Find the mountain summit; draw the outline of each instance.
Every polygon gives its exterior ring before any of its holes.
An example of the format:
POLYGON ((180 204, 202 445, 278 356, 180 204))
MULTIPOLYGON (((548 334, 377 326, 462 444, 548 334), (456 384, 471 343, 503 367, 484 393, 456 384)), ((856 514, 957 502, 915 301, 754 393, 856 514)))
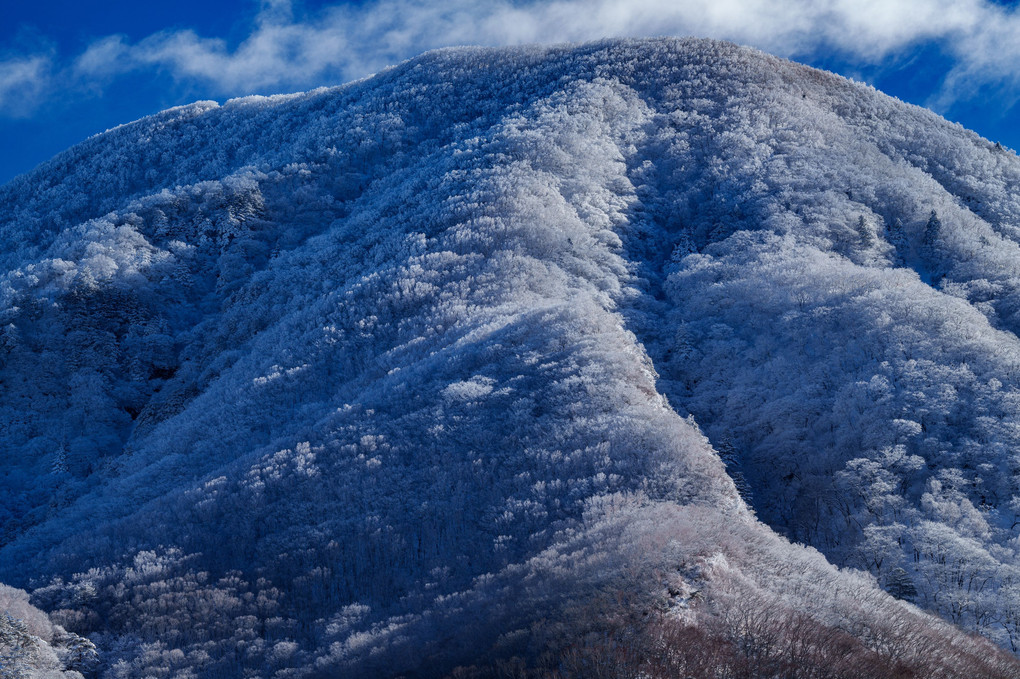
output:
POLYGON ((750 677, 1017 676, 1015 658, 969 631, 1015 652, 1020 642, 1020 162, 1015 154, 935 115, 836 76, 723 42, 662 39, 547 48, 439 50, 343 87, 175 108, 92 138, 0 188, 0 446, 0 581, 22 589, 79 643, 95 642, 101 677, 331 677, 546 672, 541 676, 580 677, 609 665, 622 676, 702 676, 712 668, 750 677))

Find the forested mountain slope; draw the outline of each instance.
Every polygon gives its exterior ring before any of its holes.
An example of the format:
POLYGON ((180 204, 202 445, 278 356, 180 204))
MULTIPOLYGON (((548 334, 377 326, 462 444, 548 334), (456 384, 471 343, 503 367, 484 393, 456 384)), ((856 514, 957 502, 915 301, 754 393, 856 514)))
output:
POLYGON ((651 660, 696 677, 709 665, 777 677, 813 667, 840 676, 1017 676, 1016 660, 879 591, 878 585, 1010 650, 1020 644, 1019 466, 1020 164, 1016 155, 939 118, 852 82, 726 43, 654 39, 551 48, 440 50, 344 87, 178 108, 98 135, 0 188, 0 446, 0 581, 23 589, 62 626, 97 643, 103 677, 443 675, 456 666, 514 662, 580 677, 601 657, 652 677, 651 660))

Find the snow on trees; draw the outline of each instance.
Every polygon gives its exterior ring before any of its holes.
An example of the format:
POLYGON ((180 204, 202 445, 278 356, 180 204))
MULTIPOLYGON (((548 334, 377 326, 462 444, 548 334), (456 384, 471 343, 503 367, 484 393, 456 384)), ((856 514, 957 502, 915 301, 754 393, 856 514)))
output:
MULTIPOLYGON (((77 636, 64 641, 71 664, 92 672, 89 639, 96 641, 105 676, 295 676, 412 672, 426 654, 440 668, 564 642, 583 611, 615 600, 610 622, 642 610, 665 611, 684 624, 646 627, 661 638, 698 639, 723 661, 795 664, 794 655, 827 639, 875 668, 911 657, 919 673, 1009 660, 879 591, 884 589, 1014 650, 1020 645, 1017 450, 1020 443, 1020 162, 929 112, 891 100, 865 86, 721 42, 661 40, 609 42, 579 47, 441 50, 351 85, 303 94, 180 107, 93 138, 0 189, 0 377, 1 579, 32 588, 34 600, 77 636), (919 661, 934 647, 949 649, 928 666, 919 661)), ((610 640, 622 625, 582 637, 610 640)))

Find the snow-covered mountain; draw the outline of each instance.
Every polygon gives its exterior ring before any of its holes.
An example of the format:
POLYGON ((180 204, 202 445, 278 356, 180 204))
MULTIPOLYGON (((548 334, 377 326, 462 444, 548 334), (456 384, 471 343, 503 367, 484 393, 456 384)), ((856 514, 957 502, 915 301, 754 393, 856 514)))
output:
POLYGON ((547 676, 592 676, 593 663, 614 663, 622 676, 702 676, 705 667, 730 668, 735 676, 1018 676, 1014 657, 919 610, 913 604, 1015 652, 1020 641, 1020 162, 1016 155, 934 115, 842 78, 721 42, 654 39, 551 48, 439 50, 343 88, 179 107, 96 136, 0 188, 0 484, 0 581, 23 589, 79 645, 96 642, 102 677, 376 676, 544 670, 547 676))

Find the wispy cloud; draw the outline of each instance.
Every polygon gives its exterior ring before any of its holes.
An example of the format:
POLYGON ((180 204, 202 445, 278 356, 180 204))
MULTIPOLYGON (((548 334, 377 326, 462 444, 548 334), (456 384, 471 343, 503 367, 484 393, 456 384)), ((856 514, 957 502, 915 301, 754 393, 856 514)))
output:
MULTIPOLYGON (((979 87, 991 85, 1020 90, 1020 12, 983 0, 562 0, 522 2, 499 0, 428 2, 421 0, 376 0, 360 5, 341 5, 298 18, 289 0, 265 0, 248 36, 238 46, 188 30, 158 33, 133 44, 116 35, 98 40, 74 59, 61 75, 82 85, 100 83, 125 73, 156 69, 220 95, 300 88, 362 76, 429 48, 457 44, 499 45, 578 41, 617 36, 694 35, 725 38, 787 56, 807 57, 823 50, 835 50, 851 61, 870 65, 920 42, 933 42, 957 61, 934 102, 943 106, 979 87)), ((0 64, 0 112, 19 82, 42 83, 48 64, 34 57, 0 64)))
POLYGON ((992 16, 988 22, 959 33, 954 38, 952 44, 957 60, 945 79, 940 91, 931 98, 929 104, 937 110, 947 109, 956 101, 974 98, 984 87, 994 90, 998 105, 1004 111, 1020 101, 1020 10, 1015 8, 1012 12, 1000 12, 998 16, 992 16))
POLYGON ((0 114, 12 117, 21 117, 31 115, 51 85, 52 60, 49 54, 37 54, 21 57, 14 57, 0 61, 0 114))

